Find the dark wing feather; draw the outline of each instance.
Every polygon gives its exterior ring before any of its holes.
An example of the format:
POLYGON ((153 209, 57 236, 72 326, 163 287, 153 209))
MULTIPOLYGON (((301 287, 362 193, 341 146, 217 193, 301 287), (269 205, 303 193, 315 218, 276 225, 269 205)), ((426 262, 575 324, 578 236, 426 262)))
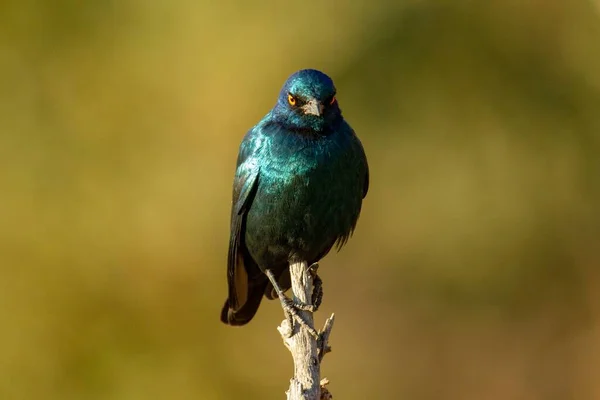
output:
POLYGON ((239 308, 246 302, 248 295, 248 275, 244 263, 243 253, 239 250, 243 234, 242 230, 245 219, 245 215, 250 205, 258 186, 259 169, 243 162, 238 168, 235 175, 231 219, 231 227, 227 270, 229 294, 229 306, 234 310, 239 308))
MULTIPOLYGON (((364 174, 362 192, 362 198, 364 199, 368 192, 370 180, 369 173, 369 167, 365 152, 361 142, 356 135, 354 131, 352 131, 355 141, 355 153, 359 159, 359 169, 358 167, 359 175, 361 170, 363 170, 364 174)), ((334 245, 339 252, 341 249, 347 242, 352 235, 354 231, 357 221, 355 221, 350 231, 345 235, 340 236, 335 240, 334 245)), ((323 257, 329 252, 329 248, 322 256, 323 257)), ((360 175, 358 179, 361 179, 360 175)), ((359 211, 360 214, 360 208, 359 211)))
POLYGON ((369 167, 365 157, 366 172, 363 189, 363 199, 365 198, 368 192, 370 180, 369 167))

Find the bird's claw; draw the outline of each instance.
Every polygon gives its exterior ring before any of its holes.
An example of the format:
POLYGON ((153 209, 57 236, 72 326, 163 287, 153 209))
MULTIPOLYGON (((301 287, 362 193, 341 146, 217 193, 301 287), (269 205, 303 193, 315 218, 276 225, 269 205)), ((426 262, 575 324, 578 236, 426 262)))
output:
MULTIPOLYGON (((310 304, 303 304, 288 298, 280 287, 276 278, 271 270, 267 269, 265 272, 278 295, 283 309, 290 326, 289 337, 291 337, 294 330, 294 319, 309 332, 314 338, 318 340, 319 336, 318 332, 307 324, 299 314, 298 311, 302 311, 315 312, 318 308, 318 304, 317 306, 310 304)), ((314 294, 317 293, 316 298, 320 304, 322 296, 322 289, 319 289, 315 291, 313 289, 313 299, 315 299, 314 294)), ((315 278, 318 264, 315 263, 308 268, 310 272, 315 278)), ((320 282, 320 278, 317 277, 317 281, 320 282)), ((319 282, 319 287, 321 286, 319 282)))
POLYGON ((311 275, 313 279, 313 286, 314 284, 313 290, 311 302, 312 302, 312 312, 317 312, 321 304, 323 296, 322 279, 318 276, 317 271, 319 266, 318 263, 314 263, 307 269, 311 275))
POLYGON ((287 338, 291 338, 293 336, 294 322, 294 316, 284 308, 284 313, 287 320, 289 329, 286 334, 287 338))
POLYGON ((314 307, 310 305, 301 304, 294 301, 283 294, 279 296, 283 307, 283 308, 291 328, 290 331, 290 338, 293 334, 294 320, 296 320, 302 326, 309 331, 310 334, 318 340, 319 339, 319 335, 315 329, 310 327, 302 318, 298 313, 298 310, 311 311, 306 308, 314 307))
POLYGON ((322 282, 321 278, 317 275, 315 275, 314 280, 314 287, 312 295, 312 305, 314 309, 313 313, 314 312, 316 312, 319 308, 321 304, 323 296, 323 291, 322 282))
POLYGON ((319 266, 318 262, 316 262, 312 264, 308 267, 309 274, 310 272, 312 276, 313 276, 313 279, 317 274, 317 273, 319 266))

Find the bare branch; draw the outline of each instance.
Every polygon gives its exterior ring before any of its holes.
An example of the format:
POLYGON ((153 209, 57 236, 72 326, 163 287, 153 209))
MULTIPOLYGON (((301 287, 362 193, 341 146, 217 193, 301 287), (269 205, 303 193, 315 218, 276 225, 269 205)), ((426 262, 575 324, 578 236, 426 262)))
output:
MULTIPOLYGON (((324 387, 330 382, 326 379, 320 380, 320 364, 325 354, 330 351, 328 340, 334 323, 334 315, 328 318, 323 329, 318 335, 318 339, 314 337, 314 326, 313 313, 306 310, 298 309, 298 316, 307 324, 294 323, 292 328, 290 324, 290 319, 285 319, 278 328, 285 344, 292 354, 294 365, 294 376, 291 380, 287 395, 287 400, 311 400, 332 399, 331 393, 324 387)), ((290 263, 290 270, 294 303, 304 305, 312 305, 313 285, 313 276, 306 262, 290 263)))

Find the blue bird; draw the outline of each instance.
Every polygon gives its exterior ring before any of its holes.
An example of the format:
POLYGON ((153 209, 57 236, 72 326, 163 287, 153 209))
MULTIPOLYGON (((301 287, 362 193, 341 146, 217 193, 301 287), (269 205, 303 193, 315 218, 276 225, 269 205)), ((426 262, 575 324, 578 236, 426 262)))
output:
POLYGON ((222 310, 221 319, 226 325, 245 325, 253 318, 264 296, 270 299, 279 297, 285 305, 285 292, 290 286, 289 262, 305 261, 310 265, 319 261, 337 244, 338 250, 345 244, 354 231, 369 184, 369 171, 366 157, 362 144, 342 115, 336 96, 336 89, 330 77, 318 70, 306 69, 295 73, 287 79, 272 110, 255 126, 247 132, 240 145, 234 182, 227 272, 228 284, 228 297, 222 310))

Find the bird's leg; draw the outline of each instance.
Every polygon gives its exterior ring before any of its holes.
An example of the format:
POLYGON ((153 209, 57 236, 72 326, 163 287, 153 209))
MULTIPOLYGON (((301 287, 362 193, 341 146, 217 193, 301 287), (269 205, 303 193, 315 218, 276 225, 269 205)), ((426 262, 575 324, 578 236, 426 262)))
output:
MULTIPOLYGON (((307 311, 313 313, 317 311, 318 307, 314 305, 315 294, 315 290, 313 288, 313 295, 311 299, 312 304, 306 304, 295 301, 288 298, 277 282, 273 283, 276 279, 270 270, 267 276, 268 276, 279 297, 283 296, 288 301, 292 302, 294 308, 298 310, 307 311)), ((316 287, 317 284, 322 285, 321 279, 317 277, 319 282, 313 281, 313 285, 316 287)), ((309 267, 309 271, 314 280, 315 275, 311 272, 309 267)), ((321 296, 317 296, 320 304, 320 302, 322 295, 321 296)), ((322 287, 318 289, 322 291, 322 287)))
POLYGON ((312 296, 312 303, 314 310, 315 313, 319 308, 321 304, 323 296, 322 279, 318 276, 317 272, 319 265, 318 263, 314 263, 309 267, 309 271, 313 278, 313 282, 314 286, 312 296))
POLYGON ((309 331, 309 333, 317 339, 319 339, 319 335, 316 330, 308 325, 301 317, 298 313, 298 310, 309 311, 304 308, 313 306, 298 304, 284 294, 275 277, 271 270, 266 269, 265 272, 279 297, 286 317, 290 323, 290 336, 293 331, 293 322, 295 318, 301 325, 309 331))

